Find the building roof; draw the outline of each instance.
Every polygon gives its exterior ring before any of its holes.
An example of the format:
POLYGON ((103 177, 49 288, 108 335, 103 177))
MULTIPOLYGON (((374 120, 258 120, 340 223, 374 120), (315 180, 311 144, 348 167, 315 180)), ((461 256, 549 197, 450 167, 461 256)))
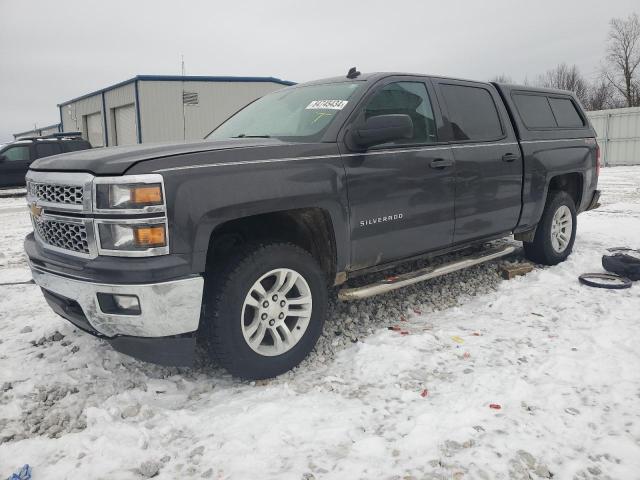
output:
POLYGON ((50 125, 41 127, 33 128, 29 130, 17 133, 13 133, 14 137, 31 133, 39 131, 46 130, 53 128, 58 128, 60 127, 60 123, 50 125))
POLYGON ((231 76, 192 76, 170 75, 137 75, 137 76, 110 86, 92 92, 72 99, 56 105, 62 107, 80 100, 104 93, 111 90, 139 81, 170 81, 207 82, 260 82, 275 83, 288 86, 296 84, 293 82, 272 77, 253 77, 231 76))

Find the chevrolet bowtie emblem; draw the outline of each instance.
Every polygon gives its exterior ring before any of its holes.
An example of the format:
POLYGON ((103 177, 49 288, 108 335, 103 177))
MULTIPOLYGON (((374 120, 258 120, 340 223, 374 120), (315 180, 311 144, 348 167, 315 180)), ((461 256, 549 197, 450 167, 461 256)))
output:
POLYGON ((29 209, 33 217, 38 218, 42 214, 43 208, 34 203, 29 204, 29 209))

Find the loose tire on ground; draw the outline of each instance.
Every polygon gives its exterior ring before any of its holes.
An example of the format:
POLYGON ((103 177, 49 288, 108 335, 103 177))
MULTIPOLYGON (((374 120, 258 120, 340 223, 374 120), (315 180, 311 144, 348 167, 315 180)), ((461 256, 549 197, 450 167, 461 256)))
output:
POLYGON ((624 289, 632 287, 632 281, 625 277, 614 274, 592 273, 587 273, 579 276, 580 283, 592 287, 608 289, 624 289))
POLYGON ((241 248, 224 261, 216 262, 212 271, 207 273, 205 280, 204 307, 201 323, 201 331, 211 357, 232 374, 245 379, 261 379, 274 377, 295 367, 312 351, 322 331, 327 309, 327 283, 325 275, 316 261, 308 252, 291 243, 269 243, 241 248), (256 341, 261 333, 263 341, 256 341))
POLYGON ((533 241, 524 243, 525 256, 536 263, 548 265, 555 265, 565 260, 571 252, 574 244, 577 224, 576 219, 576 209, 573 199, 565 191, 552 191, 549 195, 533 241))

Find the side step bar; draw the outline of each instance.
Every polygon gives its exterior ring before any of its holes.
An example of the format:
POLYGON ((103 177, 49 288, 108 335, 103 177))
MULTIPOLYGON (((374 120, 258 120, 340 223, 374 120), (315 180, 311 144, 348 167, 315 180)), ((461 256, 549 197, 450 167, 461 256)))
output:
POLYGON ((339 291, 338 298, 344 301, 362 299, 384 293, 417 283, 489 261, 511 254, 516 250, 516 247, 510 245, 497 248, 493 248, 471 256, 436 267, 428 267, 396 276, 392 276, 374 283, 360 287, 352 288, 346 288, 339 291))

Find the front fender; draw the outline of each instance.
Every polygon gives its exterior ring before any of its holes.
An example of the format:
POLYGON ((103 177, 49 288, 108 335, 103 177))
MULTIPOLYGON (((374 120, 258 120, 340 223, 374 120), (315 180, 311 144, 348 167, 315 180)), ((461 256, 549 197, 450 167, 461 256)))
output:
POLYGON ((348 207, 343 165, 339 156, 328 159, 316 159, 220 166, 190 170, 178 170, 164 174, 169 214, 169 223, 172 253, 191 253, 193 273, 204 272, 209 241, 215 228, 228 221, 261 214, 311 207, 321 208, 329 214, 334 230, 338 272, 348 264, 348 207))

